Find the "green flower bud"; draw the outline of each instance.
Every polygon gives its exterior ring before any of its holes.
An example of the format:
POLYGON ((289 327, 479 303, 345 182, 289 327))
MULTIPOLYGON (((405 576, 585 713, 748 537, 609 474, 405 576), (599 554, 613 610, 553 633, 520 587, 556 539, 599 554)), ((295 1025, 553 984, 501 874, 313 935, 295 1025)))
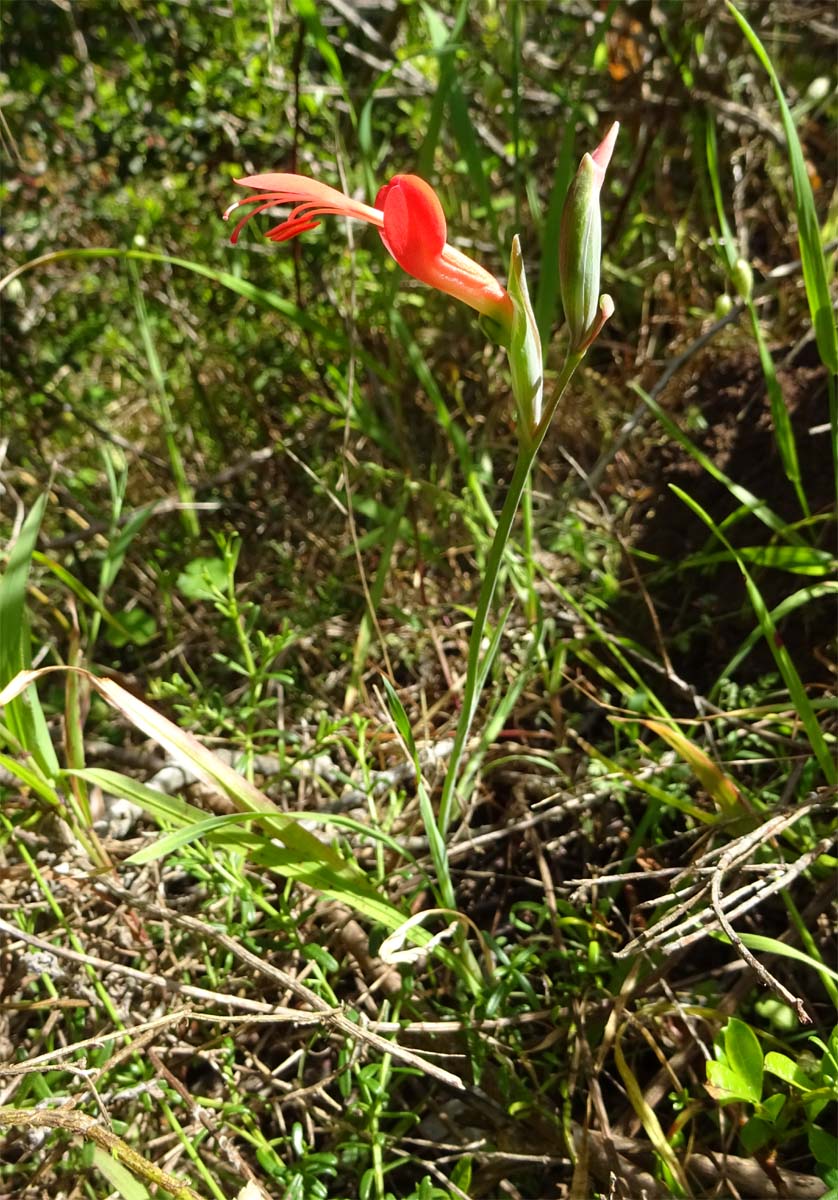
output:
POLYGON ((733 283, 738 295, 743 301, 747 302, 751 297, 753 285, 753 272, 748 262, 744 258, 739 258, 734 265, 731 276, 733 283))
POLYGON ((563 212, 560 236, 559 267, 561 296, 570 336, 570 353, 584 353, 613 309, 613 305, 602 306, 600 294, 601 234, 600 192, 619 128, 618 123, 614 123, 603 141, 593 154, 585 154, 568 192, 563 212))
POLYGON ((714 307, 714 316, 716 320, 720 320, 729 314, 733 307, 733 302, 730 296, 726 292, 717 296, 714 307))
POLYGON ((518 412, 518 437, 526 444, 532 444, 542 417, 543 383, 542 349, 539 335, 529 296, 519 238, 515 235, 512 245, 508 290, 514 306, 514 313, 507 353, 510 367, 512 386, 518 412))

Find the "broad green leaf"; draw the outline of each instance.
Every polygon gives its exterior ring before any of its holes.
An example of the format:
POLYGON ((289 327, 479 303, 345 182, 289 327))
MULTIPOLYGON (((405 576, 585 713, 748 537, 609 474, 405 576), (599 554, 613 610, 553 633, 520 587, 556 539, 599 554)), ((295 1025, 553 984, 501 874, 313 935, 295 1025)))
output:
POLYGON ((786 1103, 787 1098, 784 1093, 775 1093, 763 1101, 760 1106, 760 1111, 765 1114, 766 1120, 775 1123, 786 1103))
MULTIPOLYGON (((738 1132, 743 1147, 747 1154, 752 1155, 770 1142, 774 1134, 773 1123, 758 1117, 752 1117, 743 1124, 738 1132)), ((782 1101, 784 1097, 777 1097, 782 1101)))
POLYGON ((154 639, 158 634, 158 627, 153 615, 142 608, 137 607, 113 614, 119 625, 112 625, 106 632, 107 641, 113 646, 118 648, 127 645, 144 646, 154 639))
POLYGON ((227 585, 227 575, 224 563, 219 557, 198 557, 191 560, 177 578, 176 586, 183 596, 189 600, 208 601, 213 600, 216 592, 226 593, 227 585))
POLYGON ((762 1097, 763 1074, 763 1054, 759 1041, 750 1026, 738 1019, 731 1017, 725 1029, 723 1036, 725 1055, 728 1064, 738 1077, 743 1087, 743 1095, 754 1103, 758 1103, 762 1097))
POLYGON ((710 1061, 706 1064, 707 1086, 716 1100, 722 1104, 742 1101, 753 1102, 753 1098, 750 1094, 748 1087, 735 1070, 725 1062, 715 1061, 710 1061))
POLYGON ((838 1138, 833 1134, 817 1126, 811 1126, 808 1131, 808 1141, 810 1150, 818 1163, 834 1168, 838 1167, 838 1138))
POLYGON ((791 1058, 777 1051, 770 1051, 765 1054, 764 1065, 765 1071, 781 1079, 785 1082, 804 1091, 810 1091, 813 1086, 812 1081, 791 1058))

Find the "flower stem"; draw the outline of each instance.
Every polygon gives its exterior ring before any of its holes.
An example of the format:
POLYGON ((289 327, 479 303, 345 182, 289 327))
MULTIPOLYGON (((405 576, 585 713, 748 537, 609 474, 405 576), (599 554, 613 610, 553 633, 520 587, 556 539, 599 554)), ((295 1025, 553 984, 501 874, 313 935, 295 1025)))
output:
POLYGON ((518 456, 513 474, 497 524, 485 568, 469 643, 466 677, 461 710, 452 753, 443 787, 438 819, 439 832, 444 841, 453 818, 459 810, 456 789, 462 761, 489 665, 481 655, 483 641, 502 563, 514 520, 536 455, 558 405, 583 355, 579 353, 568 356, 551 397, 536 428, 521 438, 518 456))

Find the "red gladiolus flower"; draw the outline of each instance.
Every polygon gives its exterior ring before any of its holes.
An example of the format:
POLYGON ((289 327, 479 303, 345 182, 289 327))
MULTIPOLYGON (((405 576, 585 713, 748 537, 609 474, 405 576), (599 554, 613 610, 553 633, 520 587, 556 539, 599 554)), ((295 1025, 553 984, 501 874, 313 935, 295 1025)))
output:
POLYGON ((402 269, 415 278, 462 301, 501 326, 508 333, 512 323, 513 303, 505 288, 483 267, 448 243, 446 221, 439 198, 428 183, 415 175, 397 175, 378 192, 375 208, 360 202, 327 185, 295 174, 270 173, 246 177, 235 182, 262 193, 232 204, 224 215, 225 220, 235 210, 248 204, 254 207, 237 222, 230 240, 236 242, 242 229, 253 216, 277 205, 293 205, 291 212, 265 235, 271 241, 282 242, 314 228, 320 223, 314 218, 325 215, 340 215, 376 226, 386 248, 402 269))

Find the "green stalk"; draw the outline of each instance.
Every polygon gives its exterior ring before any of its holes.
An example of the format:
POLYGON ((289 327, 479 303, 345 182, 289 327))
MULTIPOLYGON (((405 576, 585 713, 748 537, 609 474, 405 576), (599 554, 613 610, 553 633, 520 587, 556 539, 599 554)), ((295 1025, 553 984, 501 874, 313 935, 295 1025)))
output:
POLYGON ((456 788, 466 744, 472 727, 489 664, 485 659, 481 662, 481 649, 501 567, 514 520, 537 453, 561 399, 584 354, 576 353, 566 359, 553 393, 536 428, 522 437, 514 471, 497 524, 487 561, 470 638, 462 706, 453 748, 443 788, 438 819, 439 834, 444 841, 454 815, 458 811, 456 788))

